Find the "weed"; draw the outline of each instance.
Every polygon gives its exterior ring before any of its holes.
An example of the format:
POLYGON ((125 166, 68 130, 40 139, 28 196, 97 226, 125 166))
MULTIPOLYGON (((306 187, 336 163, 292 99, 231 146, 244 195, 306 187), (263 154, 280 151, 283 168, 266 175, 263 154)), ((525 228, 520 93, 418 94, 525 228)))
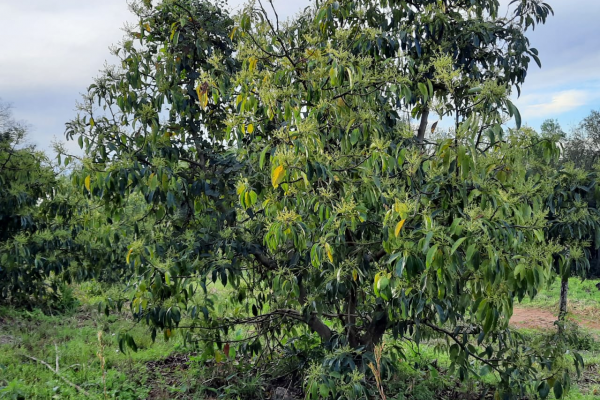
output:
POLYGON ((0 387, 0 399, 21 400, 26 399, 26 387, 21 380, 15 380, 10 381, 5 387, 0 387))
POLYGON ((103 388, 104 398, 107 399, 108 397, 107 393, 106 374, 105 364, 106 366, 106 360, 104 356, 104 351, 105 345, 102 339, 103 337, 103 333, 102 331, 98 331, 97 338, 98 336, 99 349, 97 353, 97 355, 100 360, 101 365, 102 377, 103 388))
POLYGON ((380 343, 382 344, 377 346, 376 345, 374 353, 376 363, 374 365, 371 361, 368 365, 372 371, 376 380, 376 384, 380 395, 382 400, 387 400, 384 390, 381 378, 381 361, 384 345, 384 343, 380 343))

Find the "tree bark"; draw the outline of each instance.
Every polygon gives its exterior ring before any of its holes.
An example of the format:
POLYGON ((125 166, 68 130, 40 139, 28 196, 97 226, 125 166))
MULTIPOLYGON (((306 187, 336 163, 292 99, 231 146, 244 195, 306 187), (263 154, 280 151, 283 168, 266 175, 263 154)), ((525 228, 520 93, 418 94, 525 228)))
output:
POLYGON ((566 316, 567 312, 567 307, 568 285, 568 278, 562 277, 561 280, 560 302, 559 305, 559 320, 564 320, 566 316))
POLYGON ((251 254, 256 258, 257 262, 258 261, 265 267, 270 270, 273 270, 277 268, 277 263, 276 261, 271 259, 262 253, 258 251, 256 251, 251 254))
POLYGON ((380 306, 378 306, 377 309, 373 315, 373 319, 367 328, 366 332, 360 339, 360 343, 369 351, 373 351, 376 345, 380 343, 387 329, 388 321, 388 316, 386 311, 380 306))
POLYGON ((423 112, 421 116, 420 126, 419 127, 417 136, 417 140, 420 144, 424 141, 428 120, 429 110, 430 109, 426 107, 423 112))
POLYGON ((347 323, 348 341, 351 347, 355 348, 358 347, 359 343, 358 333, 356 327, 356 311, 357 301, 356 294, 356 290, 353 286, 350 291, 348 300, 347 309, 347 323))
POLYGON ((291 318, 306 323, 312 331, 316 332, 321 338, 323 342, 328 342, 331 338, 333 333, 329 327, 324 323, 315 315, 311 315, 307 321, 298 311, 289 309, 279 309, 281 310, 276 310, 271 314, 276 314, 291 318))

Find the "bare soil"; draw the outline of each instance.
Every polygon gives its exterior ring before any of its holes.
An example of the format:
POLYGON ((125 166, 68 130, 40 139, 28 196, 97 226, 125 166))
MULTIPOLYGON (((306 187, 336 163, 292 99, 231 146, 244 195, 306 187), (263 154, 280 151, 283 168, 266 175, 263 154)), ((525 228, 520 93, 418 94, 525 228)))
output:
MULTIPOLYGON (((520 328, 547 329, 553 328, 554 323, 557 319, 557 315, 548 310, 530 307, 515 307, 513 313, 510 323, 513 327, 520 328)), ((586 328, 596 330, 600 330, 600 320, 593 321, 587 316, 576 314, 569 314, 568 318, 579 325, 586 328)))

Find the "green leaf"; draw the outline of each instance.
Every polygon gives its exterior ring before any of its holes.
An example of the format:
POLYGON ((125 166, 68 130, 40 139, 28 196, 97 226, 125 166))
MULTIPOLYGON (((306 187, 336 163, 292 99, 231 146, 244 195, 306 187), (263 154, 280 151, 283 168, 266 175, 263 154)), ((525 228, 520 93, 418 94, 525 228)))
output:
POLYGON ((472 259, 476 249, 475 243, 472 243, 472 244, 468 246, 466 254, 466 260, 469 261, 472 259))
POLYGON ((428 250, 426 258, 426 268, 430 268, 434 260, 438 249, 438 245, 434 245, 428 250))
POLYGON ((550 390, 550 386, 547 381, 543 381, 538 387, 538 393, 542 399, 546 399, 548 397, 550 390))
POLYGON ((406 259, 404 257, 400 257, 402 258, 399 258, 397 262, 396 261, 395 271, 398 277, 401 277, 406 263, 406 259))
POLYGON ((465 237, 458 239, 453 245, 450 254, 453 255, 458 248, 466 238, 467 237, 465 237))
POLYGON ((521 116, 519 111, 515 105, 509 100, 506 100, 506 103, 510 116, 514 116, 517 129, 520 129, 521 125, 521 116))
POLYGON ((483 321, 484 315, 486 314, 487 308, 488 299, 483 299, 480 303, 479 305, 476 313, 477 317, 478 320, 483 321))
POLYGON ((515 277, 521 279, 526 275, 526 265, 525 265, 521 263, 515 267, 514 274, 515 277))
POLYGON ((418 86, 419 90, 423 96, 425 102, 428 98, 428 90, 426 85, 420 82, 419 81, 418 86))
POLYGON ((562 384, 560 380, 556 380, 553 387, 553 391, 556 398, 558 399, 562 398, 563 394, 563 388, 562 384))
POLYGON ((261 170, 264 169, 266 155, 269 150, 270 150, 270 146, 266 146, 262 151, 260 154, 259 162, 259 166, 261 170))
POLYGON ((354 129, 351 134, 350 140, 352 145, 355 145, 360 139, 360 133, 359 129, 354 129))

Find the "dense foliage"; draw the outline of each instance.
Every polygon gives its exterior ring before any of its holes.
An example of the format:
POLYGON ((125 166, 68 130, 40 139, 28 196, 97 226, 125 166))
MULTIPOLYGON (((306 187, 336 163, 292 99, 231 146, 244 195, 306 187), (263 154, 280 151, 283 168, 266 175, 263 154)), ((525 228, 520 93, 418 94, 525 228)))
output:
POLYGON ((27 129, 25 125, 17 122, 12 118, 10 107, 2 102, 0 106, 0 224, 1 228, 0 233, 0 298, 5 299, 11 298, 16 300, 21 297, 45 293, 44 280, 52 272, 59 272, 63 267, 58 259, 42 264, 39 253, 43 252, 48 241, 31 239, 31 235, 45 228, 46 224, 38 205, 53 194, 57 179, 47 157, 32 146, 27 146, 25 140, 27 129))
MULTIPOLYGON (((276 10, 253 1, 234 18, 227 14, 224 4, 200 0, 165 0, 156 5, 144 0, 131 5, 140 22, 130 27, 122 43, 113 49, 121 65, 106 68, 88 89, 77 118, 67 124, 66 138, 76 140, 85 152, 83 160, 60 149, 61 171, 33 148, 21 145, 25 129, 0 112, 0 196, 0 223, 8 228, 0 232, 0 296, 4 301, 58 293, 58 282, 90 279, 130 281, 128 296, 107 301, 105 312, 129 299, 134 318, 150 325, 152 340, 160 332, 167 338, 180 331, 187 342, 202 345, 202 356, 221 360, 235 352, 267 367, 279 354, 289 356, 305 369, 308 397, 340 397, 339 387, 351 387, 349 398, 364 396, 370 362, 379 364, 381 374, 392 364, 378 362, 381 342, 392 339, 417 343, 433 338, 439 339, 437 349, 449 355, 453 370, 460 379, 492 373, 499 377, 498 394, 512 399, 533 391, 545 398, 552 389, 558 398, 570 386, 567 363, 583 364, 578 354, 569 355, 562 335, 552 336, 552 346, 533 346, 507 326, 516 301, 535 296, 557 271, 564 277, 587 270, 591 237, 599 232, 594 200, 596 176, 588 159, 581 162, 585 172, 564 161, 574 154, 568 146, 561 159, 557 127, 546 124, 542 135, 520 127, 520 114, 508 97, 515 86, 519 92, 531 60, 541 64, 525 33, 551 15, 551 7, 537 0, 511 1, 509 17, 501 17, 498 0, 441 1, 353 0, 317 2, 291 21, 280 21, 276 10), (430 112, 454 118, 450 135, 426 138, 430 112), (503 126, 513 116, 516 130, 503 126), (417 130, 410 125, 411 118, 421 119, 417 130), (215 291, 229 296, 216 302, 215 291)), ((125 332, 119 340, 135 349, 135 340, 125 332)), ((392 346, 390 357, 403 358, 401 346, 392 346)))
MULTIPOLYGON (((9 302, 42 306, 51 306, 56 301, 65 282, 78 281, 94 278, 115 281, 132 275, 122 257, 134 235, 132 221, 144 214, 146 207, 145 202, 135 201, 135 195, 122 210, 125 216, 120 224, 113 224, 95 202, 84 196, 84 192, 72 185, 67 176, 71 172, 52 164, 44 153, 27 144, 27 126, 12 119, 9 106, 3 104, 0 111, 0 223, 0 300, 9 302)), ((78 165, 76 171, 82 170, 78 165)))
POLYGON ((221 345, 235 346, 244 354, 263 354, 297 340, 304 330, 314 331, 333 353, 311 375, 308 393, 335 394, 336 385, 327 385, 328 369, 341 373, 365 372, 374 347, 387 335, 417 341, 427 337, 444 337, 454 367, 461 377, 474 373, 498 373, 505 394, 534 390, 545 396, 552 386, 558 395, 568 383, 560 345, 535 351, 507 328, 514 300, 534 295, 550 277, 554 257, 564 249, 545 235, 551 185, 532 160, 541 150, 547 163, 559 154, 552 140, 533 141, 521 131, 503 132, 504 116, 521 117, 508 98, 512 84, 522 84, 531 57, 540 63, 523 32, 544 21, 552 9, 536 1, 513 2, 513 17, 499 18, 497 1, 443 2, 393 2, 349 1, 320 3, 287 23, 259 2, 250 4, 234 21, 217 5, 195 0, 165 1, 154 7, 147 3, 133 5, 139 21, 115 52, 123 64, 106 70, 89 89, 80 118, 69 124, 67 136, 78 139, 88 157, 75 182, 103 203, 112 220, 122 217, 122 204, 138 193, 148 203, 153 234, 139 232, 123 256, 140 277, 131 302, 135 315, 169 337, 185 318, 185 337, 206 343, 205 354, 219 357, 221 345), (453 138, 424 142, 424 127, 430 107, 441 115, 456 114, 453 138), (226 307, 214 308, 210 287, 219 283, 231 291, 226 307), (422 118, 416 139, 405 113, 422 118), (239 325, 254 325, 246 334, 233 333, 239 325))

